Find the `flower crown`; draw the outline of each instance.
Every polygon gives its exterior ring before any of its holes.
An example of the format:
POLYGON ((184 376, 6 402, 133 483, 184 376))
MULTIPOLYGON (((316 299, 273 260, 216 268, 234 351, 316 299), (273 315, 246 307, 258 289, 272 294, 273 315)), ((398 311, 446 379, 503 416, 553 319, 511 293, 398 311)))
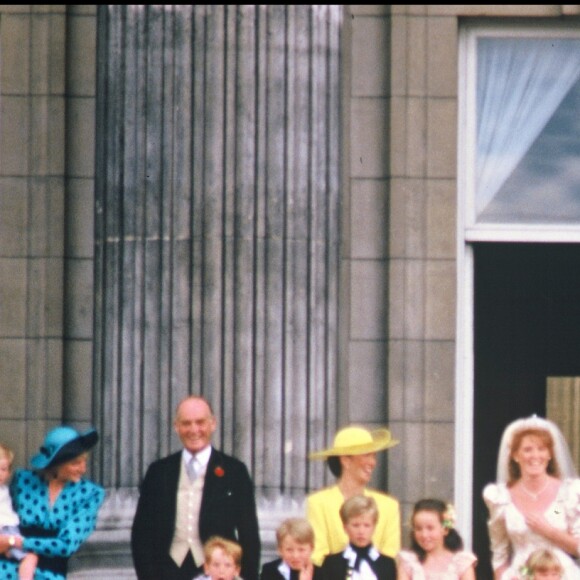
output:
POLYGON ((456 514, 454 506, 450 503, 448 503, 445 511, 443 514, 443 519, 442 524, 444 528, 449 529, 453 529, 455 526, 456 518, 456 514))

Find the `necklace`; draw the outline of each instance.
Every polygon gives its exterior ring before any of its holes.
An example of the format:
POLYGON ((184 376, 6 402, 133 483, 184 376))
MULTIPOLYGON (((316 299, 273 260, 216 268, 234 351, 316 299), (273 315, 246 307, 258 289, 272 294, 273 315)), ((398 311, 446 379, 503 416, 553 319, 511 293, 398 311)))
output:
POLYGON ((538 501, 539 498, 547 488, 550 482, 550 479, 548 478, 545 484, 539 491, 535 492, 530 491, 526 486, 523 481, 524 480, 521 481, 522 489, 528 496, 532 498, 533 501, 538 501))

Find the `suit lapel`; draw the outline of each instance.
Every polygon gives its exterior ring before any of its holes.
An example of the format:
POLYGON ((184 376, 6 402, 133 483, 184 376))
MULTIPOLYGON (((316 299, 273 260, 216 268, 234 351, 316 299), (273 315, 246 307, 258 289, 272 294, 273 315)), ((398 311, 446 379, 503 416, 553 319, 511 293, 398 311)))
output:
POLYGON ((163 491, 168 502, 167 519, 171 522, 172 530, 175 524, 177 509, 177 503, 179 479, 181 464, 182 452, 176 452, 169 462, 169 468, 167 471, 166 487, 163 491))
POLYGON ((221 453, 212 447, 210 458, 207 465, 205 476, 200 509, 200 523, 204 518, 206 511, 211 504, 212 500, 215 495, 218 484, 218 477, 217 473, 220 468, 222 470, 220 477, 223 477, 223 466, 221 466, 221 453))
POLYGON ((220 454, 213 448, 212 448, 209 460, 207 466, 205 476, 203 492, 203 502, 210 497, 215 488, 216 479, 215 472, 217 466, 219 462, 218 455, 220 454))
POLYGON ((387 562, 389 561, 379 557, 370 564, 373 571, 378 579, 385 578, 387 577, 389 571, 387 562))

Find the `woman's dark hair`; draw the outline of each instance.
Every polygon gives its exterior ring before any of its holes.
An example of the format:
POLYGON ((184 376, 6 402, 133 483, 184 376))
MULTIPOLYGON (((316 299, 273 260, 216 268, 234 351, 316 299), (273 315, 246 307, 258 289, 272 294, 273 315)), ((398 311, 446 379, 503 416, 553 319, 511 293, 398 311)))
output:
MULTIPOLYGON (((427 554, 423 548, 418 543, 415 538, 414 529, 414 524, 415 516, 420 512, 425 511, 432 512, 437 514, 442 524, 444 524, 445 518, 444 516, 448 509, 446 503, 440 500, 431 498, 419 500, 414 506, 411 521, 411 533, 410 537, 412 550, 417 554, 420 562, 424 562, 426 558, 427 554)), ((445 548, 452 552, 457 552, 463 549, 463 541, 461 537, 454 527, 449 527, 445 525, 448 531, 444 538, 444 544, 445 548)))
POLYGON ((333 475, 337 478, 341 477, 342 471, 342 467, 339 456, 329 456, 326 460, 329 469, 333 475))

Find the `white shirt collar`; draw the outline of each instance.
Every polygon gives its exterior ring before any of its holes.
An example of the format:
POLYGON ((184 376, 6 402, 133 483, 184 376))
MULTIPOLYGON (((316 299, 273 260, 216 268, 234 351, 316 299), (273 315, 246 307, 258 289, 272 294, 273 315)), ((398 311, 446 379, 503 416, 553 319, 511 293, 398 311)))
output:
POLYGON ((183 461, 187 464, 193 456, 197 462, 199 466, 205 470, 209 461, 212 448, 210 444, 208 446, 194 455, 186 449, 184 447, 182 455, 183 461))
POLYGON ((291 571, 289 566, 283 559, 282 561, 278 566, 278 570, 285 580, 289 580, 290 578, 291 571))
MULTIPOLYGON (((349 544, 343 552, 344 558, 349 560, 349 564, 352 568, 356 560, 356 553, 349 544)), ((369 549, 369 557, 374 561, 376 561, 380 555, 377 549, 373 545, 369 549)))
MULTIPOLYGON (((352 575, 352 580, 367 580, 376 579, 376 576, 369 564, 366 560, 363 560, 361 564, 358 572, 354 571, 352 575)), ((357 554, 356 553, 349 544, 343 552, 343 556, 348 562, 349 568, 354 568, 357 554)), ((369 550, 369 557, 374 561, 376 561, 380 555, 377 549, 372 545, 369 550)))

